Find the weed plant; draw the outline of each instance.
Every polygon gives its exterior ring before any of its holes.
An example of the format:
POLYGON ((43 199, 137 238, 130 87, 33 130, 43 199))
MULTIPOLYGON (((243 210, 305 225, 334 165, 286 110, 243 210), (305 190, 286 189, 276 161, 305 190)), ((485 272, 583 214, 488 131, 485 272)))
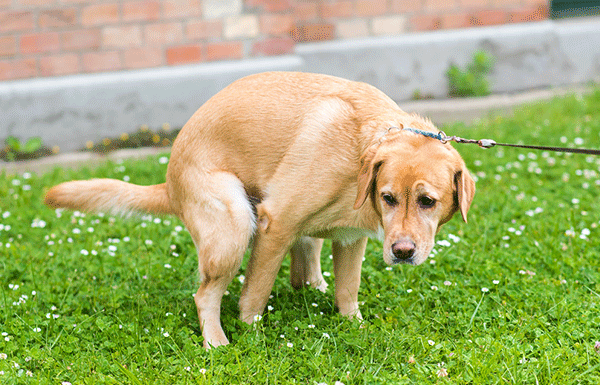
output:
MULTIPOLYGON (((600 161, 598 157, 497 148, 484 150, 472 145, 456 145, 476 179, 478 190, 466 225, 457 216, 439 232, 434 252, 422 266, 387 266, 382 262, 380 242, 370 240, 364 263, 360 295, 364 323, 346 320, 336 313, 333 303, 333 277, 329 242, 323 250, 323 268, 331 289, 324 294, 312 289, 293 290, 288 282, 289 260, 285 260, 263 318, 251 327, 237 320, 237 304, 243 279, 244 265, 223 299, 222 323, 232 345, 204 351, 192 295, 197 291, 197 264, 192 239, 176 218, 144 216, 129 219, 48 209, 41 202, 47 187, 71 179, 110 177, 145 184, 163 183, 169 155, 72 171, 58 168, 47 174, 0 175, 0 384, 291 384, 505 384, 600 384, 600 161)), ((456 124, 444 127, 448 135, 550 145, 600 147, 600 90, 584 97, 570 96, 521 108, 511 117, 492 117, 470 125, 456 124)))
POLYGON ((494 58, 485 51, 480 50, 474 53, 472 62, 468 64, 466 68, 462 69, 456 65, 451 65, 446 74, 448 81, 448 91, 450 97, 479 97, 491 94, 490 83, 487 76, 493 68, 494 58))

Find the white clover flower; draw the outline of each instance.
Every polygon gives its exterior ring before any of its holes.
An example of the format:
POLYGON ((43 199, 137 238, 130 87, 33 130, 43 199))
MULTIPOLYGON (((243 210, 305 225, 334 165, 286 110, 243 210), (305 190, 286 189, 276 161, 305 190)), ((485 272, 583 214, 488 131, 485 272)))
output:
POLYGON ((581 233, 581 234, 585 236, 589 236, 591 233, 591 231, 589 229, 585 228, 584 228, 581 233))
POLYGON ((445 282, 444 280, 444 285, 447 286, 451 286, 452 284, 453 283, 447 280, 445 282))
POLYGON ((327 333, 323 333, 322 337, 323 335, 323 337, 328 339, 331 338, 329 334, 327 333))

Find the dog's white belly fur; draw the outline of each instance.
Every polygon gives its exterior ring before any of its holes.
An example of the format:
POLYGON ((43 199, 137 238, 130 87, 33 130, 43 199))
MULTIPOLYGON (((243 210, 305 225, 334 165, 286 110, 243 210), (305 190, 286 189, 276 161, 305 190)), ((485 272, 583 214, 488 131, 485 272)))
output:
POLYGON ((366 237, 382 241, 384 237, 384 232, 382 227, 380 225, 376 232, 368 229, 349 227, 340 227, 319 231, 308 235, 319 238, 324 238, 339 242, 345 246, 353 243, 361 238, 366 237))

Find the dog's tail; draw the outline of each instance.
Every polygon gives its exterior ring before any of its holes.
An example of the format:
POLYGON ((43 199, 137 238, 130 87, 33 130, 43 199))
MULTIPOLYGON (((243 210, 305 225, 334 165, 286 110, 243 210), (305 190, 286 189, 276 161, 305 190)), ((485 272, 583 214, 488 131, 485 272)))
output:
POLYGON ((63 183, 53 187, 48 191, 45 197, 45 205, 56 208, 63 208, 93 212, 104 212, 116 215, 128 215, 134 212, 140 212, 160 214, 173 214, 166 187, 166 183, 148 186, 141 186, 113 179, 94 179, 85 181, 72 181, 63 183))

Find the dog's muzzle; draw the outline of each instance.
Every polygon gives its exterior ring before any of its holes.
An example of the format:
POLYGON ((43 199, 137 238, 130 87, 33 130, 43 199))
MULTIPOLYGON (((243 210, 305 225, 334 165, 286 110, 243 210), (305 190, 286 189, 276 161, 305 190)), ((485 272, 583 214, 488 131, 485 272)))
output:
POLYGON ((391 248, 392 254, 395 258, 391 261, 395 264, 401 263, 406 264, 414 264, 414 256, 416 249, 416 245, 413 241, 409 240, 402 240, 396 242, 392 244, 391 248))

